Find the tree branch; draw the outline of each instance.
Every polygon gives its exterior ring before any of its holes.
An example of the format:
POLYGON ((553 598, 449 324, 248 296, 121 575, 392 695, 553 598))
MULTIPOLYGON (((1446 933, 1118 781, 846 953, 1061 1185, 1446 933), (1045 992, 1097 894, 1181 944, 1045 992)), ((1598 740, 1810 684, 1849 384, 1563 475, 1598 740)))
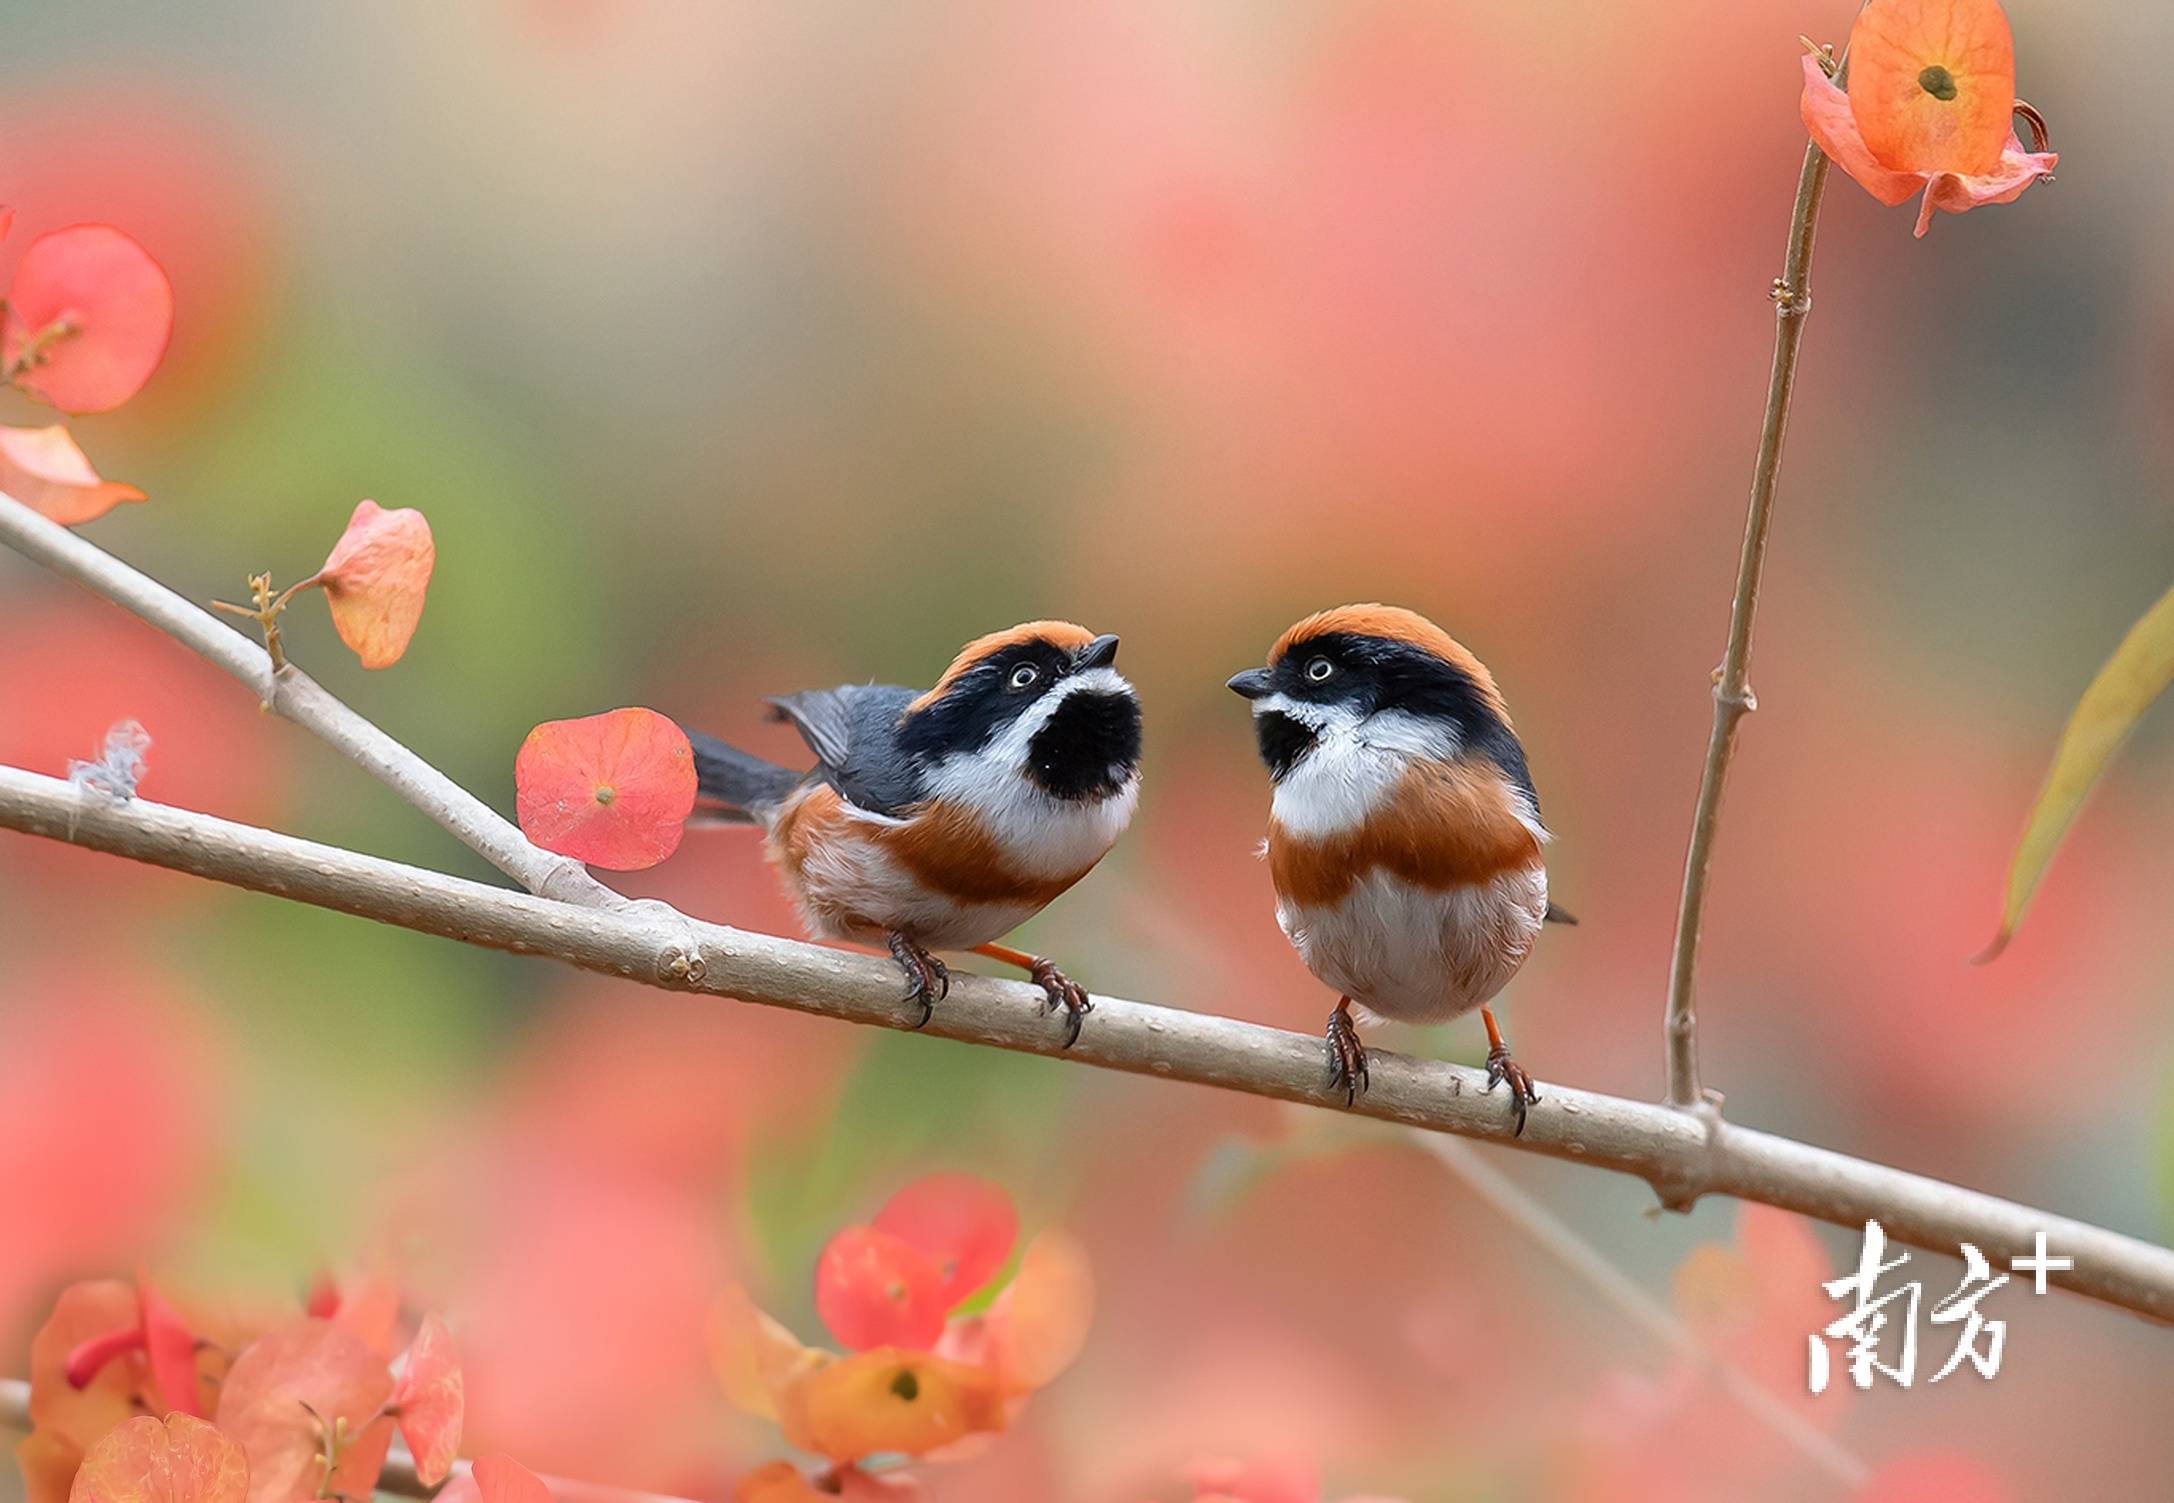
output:
POLYGON ((316 734, 390 787, 490 863, 530 891, 585 906, 611 906, 626 901, 592 877, 580 863, 539 849, 493 809, 288 663, 275 671, 266 650, 197 605, 12 497, 0 493, 0 539, 33 560, 120 605, 249 687, 270 710, 316 734))
MULTIPOLYGON (((707 993, 869 1025, 908 1029, 919 1008, 901 999, 898 972, 888 961, 701 922, 659 902, 585 909, 140 800, 123 802, 21 769, 0 768, 0 826, 479 946, 538 956, 671 990, 707 993)), ((1898 1241, 1951 1254, 1967 1239, 1997 1261, 2031 1249, 2039 1230, 2076 1265, 2052 1280, 2083 1295, 2162 1320, 2174 1320, 2174 1251, 2030 1207, 1699 1115, 1550 1084, 1547 1104, 1518 1139, 1507 1100, 1472 1069, 1374 1050, 1371 1087, 1354 1110, 1364 1115, 1618 1171, 1648 1180, 1668 1208, 1683 1209, 1707 1193, 1760 1201, 1855 1229, 1876 1217, 1898 1241)), ((1103 997, 1076 1047, 1063 1049, 1064 1020, 1041 1016, 1042 992, 1028 984, 963 975, 924 1030, 928 1034, 1109 1069, 1211 1085, 1267 1098, 1342 1109, 1341 1092, 1329 1089, 1317 1038, 1212 1015, 1103 997)))
POLYGON ((1828 158, 1816 143, 1808 143, 1796 194, 1783 273, 1772 289, 1777 315, 1776 339, 1724 657, 1713 682, 1714 716, 1695 809, 1673 947, 1666 1022, 1668 1100, 1677 1107, 1699 1107, 1705 1100, 1698 1067, 1694 986, 1700 935, 1721 801, 1740 720, 1757 705, 1748 681, 1754 622, 1804 324, 1812 306, 1809 280, 1818 211, 1828 171, 1828 158))

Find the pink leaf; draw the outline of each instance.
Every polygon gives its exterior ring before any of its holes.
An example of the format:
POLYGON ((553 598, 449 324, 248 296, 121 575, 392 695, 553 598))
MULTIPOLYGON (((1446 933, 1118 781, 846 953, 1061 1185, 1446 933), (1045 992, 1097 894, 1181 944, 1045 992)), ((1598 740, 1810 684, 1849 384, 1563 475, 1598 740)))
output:
POLYGON ((105 1435, 86 1455, 72 1485, 69 1503, 244 1503, 249 1491, 249 1469, 243 1448, 212 1425, 191 1415, 176 1413, 162 1420, 146 1415, 134 1417, 105 1435))
POLYGON ((152 1379, 166 1408, 197 1418, 204 1418, 199 1394, 198 1339, 172 1305, 140 1274, 138 1280, 138 1293, 143 1330, 152 1379))
POLYGON ((174 294, 165 272, 143 247, 118 229, 102 224, 80 224, 38 236, 23 253, 0 327, 0 358, 12 365, 32 343, 58 324, 72 330, 44 345, 42 360, 16 378, 22 388, 68 413, 94 413, 116 408, 140 390, 163 358, 173 328, 174 294))
POLYGON ((137 488, 101 479, 63 425, 38 428, 0 427, 0 489, 54 521, 69 527, 95 519, 119 503, 144 501, 145 493, 137 488))
POLYGON ((944 1279, 943 1300, 947 1311, 990 1280, 1003 1266, 1017 1237, 1017 1217, 1010 1196, 998 1185, 966 1173, 928 1175, 904 1187, 885 1204, 871 1223, 875 1229, 900 1238, 935 1261, 944 1279))
POLYGON ((345 530, 317 576, 325 591, 339 637, 356 653, 366 669, 388 667, 402 656, 419 624, 436 553, 430 527, 421 512, 408 507, 387 511, 370 499, 357 505, 345 530))
POLYGON ((240 1443, 248 1456, 250 1471, 248 1503, 310 1503, 324 1491, 362 1499, 372 1491, 391 1440, 392 1425, 380 1413, 393 1385, 384 1361, 359 1337, 339 1324, 300 1316, 272 1329, 241 1352, 222 1384, 216 1418, 219 1428, 240 1443), (326 1484, 321 1463, 330 1433, 344 1433, 338 1464, 326 1484))
POLYGON ((678 725, 648 709, 628 708, 579 719, 548 722, 533 729, 517 754, 515 769, 518 823, 531 841, 548 850, 612 870, 636 870, 656 864, 677 849, 695 797, 696 777, 690 744, 678 725))
POLYGON ((856 1351, 888 1346, 926 1351, 942 1336, 948 1307, 943 1274, 933 1259, 901 1238, 868 1226, 851 1226, 834 1236, 821 1253, 816 1270, 816 1302, 819 1315, 841 1344, 856 1351))
POLYGON ((401 1433, 414 1455, 418 1479, 426 1485, 434 1485, 448 1476, 459 1449, 463 1424, 464 1386, 458 1354, 449 1331, 437 1314, 426 1315, 408 1351, 405 1366, 390 1401, 401 1433))
POLYGON ((457 1477, 436 1495, 437 1503, 555 1503, 554 1496, 543 1481, 523 1465, 504 1454, 493 1454, 476 1459, 468 1472, 457 1477))

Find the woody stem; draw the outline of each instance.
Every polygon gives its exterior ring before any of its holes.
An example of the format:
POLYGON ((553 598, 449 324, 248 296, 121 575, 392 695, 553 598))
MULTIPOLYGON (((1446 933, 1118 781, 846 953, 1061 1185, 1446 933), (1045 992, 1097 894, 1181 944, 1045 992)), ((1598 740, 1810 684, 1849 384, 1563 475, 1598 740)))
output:
POLYGON ((1748 680, 1754 624, 1804 325, 1811 306, 1809 277, 1819 209, 1830 161, 1817 144, 1808 142, 1798 184, 1782 274, 1773 288, 1777 319, 1776 338, 1725 649, 1713 686, 1714 714, 1693 819, 1673 946, 1666 1016, 1668 1102, 1677 1107, 1695 1107, 1704 1100, 1697 1053, 1695 998, 1696 965, 1722 797, 1740 722, 1756 703, 1748 680))

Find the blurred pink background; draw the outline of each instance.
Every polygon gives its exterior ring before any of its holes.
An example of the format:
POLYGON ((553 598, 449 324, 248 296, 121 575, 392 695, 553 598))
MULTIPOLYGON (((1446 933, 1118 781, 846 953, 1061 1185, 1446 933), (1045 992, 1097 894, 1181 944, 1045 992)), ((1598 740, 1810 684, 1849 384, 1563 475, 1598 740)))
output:
MULTIPOLYGON (((1276 933, 1258 841, 1267 787, 1227 677, 1312 608, 1379 597, 1430 613, 1494 667, 1516 715, 1552 827, 1555 890, 1584 924, 1546 935, 1504 1018, 1539 1079, 1656 1098, 1669 936, 1773 335, 1769 300, 1801 154, 1796 33, 1840 41, 1852 7, 1343 4, 688 7, 628 0, 499 0, 460 7, 78 4, 12 15, 0 76, 0 199, 19 209, 0 277, 37 231, 91 217, 128 228, 172 271, 181 312, 169 361, 136 403, 74 427, 105 473, 151 492, 87 534, 195 598, 235 597, 252 569, 306 574, 363 495, 430 515, 440 563, 421 634, 397 669, 365 676, 313 615, 288 646, 340 694, 504 809, 518 741, 536 721, 644 703, 785 757, 760 694, 844 679, 928 682, 966 637, 1045 614, 1116 632, 1147 709, 1146 793, 1133 831, 1095 874, 1024 933, 1094 988, 1315 1031, 1330 1002, 1276 933)), ((1102 1287, 1087 1353, 983 1459, 924 1470, 941 1500, 1173 1500, 1195 1455, 1281 1458, 1318 1471, 1326 1491, 1430 1499, 1830 1498, 1846 1491, 1717 1396, 1434 1163, 1392 1137, 1233 1096, 648 992, 0 835, 0 1354, 8 1373, 58 1285, 150 1259, 180 1280, 293 1290, 319 1265, 393 1261, 463 1332, 473 1443, 570 1476, 714 1498, 780 1443, 724 1404, 701 1347, 701 1312, 734 1276, 811 1341, 810 1267, 823 1239, 924 1168, 972 1168, 1087 1240, 1102 1287)), ((2052 119, 2060 181, 1927 236, 1838 176, 1830 190, 1746 728, 1719 852, 1701 992, 1705 1070, 1736 1118, 2162 1240, 2170 1235, 2174 757, 2148 726, 2077 830, 2009 956, 1979 970, 2011 844, 2068 705, 2174 562, 2174 201, 2163 190, 2174 10, 2018 0, 2018 88, 2052 119)), ((1716 1295, 1721 1347, 1863 1462, 1975 1475, 1979 1498, 2128 1494, 2169 1469, 2168 1333, 2066 1296, 1995 1295, 2011 1330, 2000 1378, 1807 1399, 1802 1345, 1854 1237, 1744 1224, 1757 1291, 1716 1295)), ((0 556, 0 761, 56 773, 125 715, 153 733, 147 796, 475 875, 476 862, 387 793, 168 642, 10 555, 0 556)), ((1731 1203, 1665 1218, 1637 1182, 1500 1153, 1500 1167, 1659 1296, 1701 1308, 1691 1249, 1740 1232, 1731 1203)), ((629 886, 736 925, 794 933, 751 840, 708 834, 629 886)), ((1471 1062, 1483 1048, 1470 1023, 1379 1042, 1471 1062)), ((1961 1268, 1916 1254, 1931 1300, 1961 1268)))

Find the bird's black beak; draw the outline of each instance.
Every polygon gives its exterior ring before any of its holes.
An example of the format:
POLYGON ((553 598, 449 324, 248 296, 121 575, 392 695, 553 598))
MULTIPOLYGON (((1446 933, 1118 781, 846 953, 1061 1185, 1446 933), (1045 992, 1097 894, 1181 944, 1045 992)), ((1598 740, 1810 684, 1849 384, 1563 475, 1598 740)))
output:
POLYGON ((1270 672, 1264 668, 1254 668, 1240 672, 1228 680, 1227 687, 1248 700, 1257 700, 1274 692, 1270 672))
POLYGON ((1109 666, 1114 662, 1120 641, 1118 635, 1106 634, 1097 637, 1077 651, 1075 658, 1075 669, 1082 670, 1109 666))

